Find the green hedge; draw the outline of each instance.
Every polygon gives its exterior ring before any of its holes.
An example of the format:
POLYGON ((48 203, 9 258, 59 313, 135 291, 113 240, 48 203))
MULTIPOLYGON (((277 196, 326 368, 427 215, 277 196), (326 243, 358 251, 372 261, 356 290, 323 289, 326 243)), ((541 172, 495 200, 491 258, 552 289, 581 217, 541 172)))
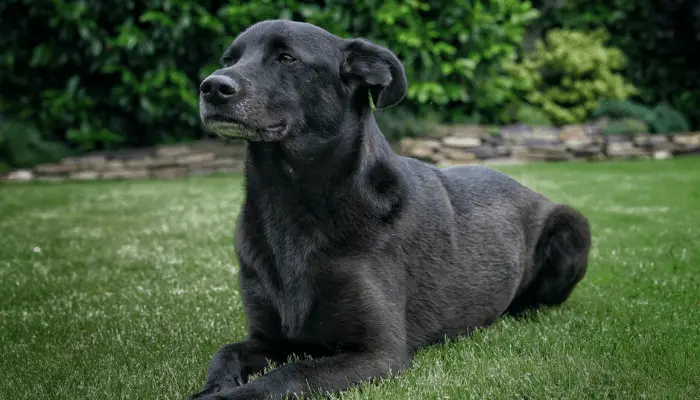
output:
MULTIPOLYGON (((99 2, 56 0, 0 0, 0 112, 11 118, 32 123, 49 138, 58 139, 82 149, 129 147, 184 140, 202 135, 198 119, 197 84, 213 69, 222 51, 237 33, 254 22, 274 18, 287 18, 315 23, 341 36, 363 36, 389 47, 405 62, 411 87, 398 119, 407 112, 424 117, 436 116, 442 119, 457 119, 463 116, 495 123, 499 109, 514 100, 512 87, 518 83, 502 73, 503 64, 516 57, 527 26, 538 15, 527 0, 471 1, 367 0, 356 2, 330 0, 323 3, 287 0, 233 1, 110 0, 99 2)), ((401 132, 395 122, 387 124, 401 132)))
MULTIPOLYGON (((242 2, 236 1, 108 0, 100 3, 83 0, 0 0, 0 116, 0 163, 24 164, 44 154, 59 154, 50 143, 60 142, 76 151, 141 146, 192 139, 203 135, 198 118, 197 86, 215 67, 222 50, 239 32, 254 22, 277 17, 312 22, 344 37, 366 37, 393 50, 405 63, 410 83, 409 95, 400 107, 380 114, 380 123, 390 137, 414 133, 419 127, 416 118, 458 122, 501 123, 516 121, 545 124, 584 119, 597 101, 622 98, 634 91, 616 76, 610 90, 602 90, 594 69, 584 74, 586 79, 571 74, 571 63, 537 61, 537 52, 520 57, 526 33, 543 38, 555 28, 566 28, 573 38, 602 26, 611 34, 605 48, 617 60, 620 48, 628 61, 622 73, 640 92, 634 100, 647 105, 668 104, 687 116, 691 127, 700 126, 700 80, 696 79, 700 41, 700 0, 658 2, 623 0, 606 3, 577 0, 467 0, 453 1, 419 0, 304 1, 294 0, 242 2), (31 142, 39 155, 29 154, 19 126, 26 126, 35 138, 31 142), (592 91, 582 86, 587 78, 597 90, 592 91), (521 67, 536 64, 538 71, 521 67), (575 90, 564 89, 569 81, 575 90)), ((607 70, 614 71, 620 63, 612 62, 607 70)), ((573 55, 575 50, 558 46, 573 55)), ((582 55, 589 50, 575 49, 582 55)))

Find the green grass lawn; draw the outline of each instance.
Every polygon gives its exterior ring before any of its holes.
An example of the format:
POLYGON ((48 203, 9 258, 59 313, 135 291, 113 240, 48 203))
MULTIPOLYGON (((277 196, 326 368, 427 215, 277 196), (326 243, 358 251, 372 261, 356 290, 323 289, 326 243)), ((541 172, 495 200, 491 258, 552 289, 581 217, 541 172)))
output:
MULTIPOLYGON (((243 194, 241 177, 219 176, 176 181, 140 181, 43 184, 8 184, 0 186, 0 399, 181 399, 201 386, 210 357, 220 345, 243 338, 245 321, 238 292, 232 235, 243 194)), ((688 399, 700 397, 700 158, 658 162, 542 164, 498 168, 555 200, 577 206, 591 219, 594 241, 588 274, 565 306, 540 312, 525 320, 506 319, 467 338, 420 352, 412 368, 400 377, 347 392, 344 399, 511 399, 650 398, 688 399)))

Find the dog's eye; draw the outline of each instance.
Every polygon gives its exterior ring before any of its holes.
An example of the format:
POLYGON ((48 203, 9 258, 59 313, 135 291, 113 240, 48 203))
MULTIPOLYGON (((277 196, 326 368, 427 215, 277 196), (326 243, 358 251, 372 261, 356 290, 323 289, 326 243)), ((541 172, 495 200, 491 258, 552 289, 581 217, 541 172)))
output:
POLYGON ((277 59, 278 61, 284 64, 288 64, 292 63, 297 60, 296 59, 290 55, 286 53, 283 53, 279 55, 277 59))
POLYGON ((227 68, 233 65, 234 63, 234 61, 232 57, 226 57, 222 58, 221 62, 223 65, 223 66, 227 68))

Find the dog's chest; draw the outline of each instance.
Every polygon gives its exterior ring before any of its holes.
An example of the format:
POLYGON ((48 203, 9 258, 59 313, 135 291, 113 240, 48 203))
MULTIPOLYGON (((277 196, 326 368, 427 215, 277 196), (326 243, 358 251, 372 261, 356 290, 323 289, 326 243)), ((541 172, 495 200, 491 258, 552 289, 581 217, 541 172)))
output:
POLYGON ((280 322, 281 334, 290 339, 300 339, 314 303, 315 299, 313 267, 313 242, 308 236, 287 225, 277 223, 277 229, 272 229, 273 223, 257 225, 254 232, 249 224, 237 233, 237 250, 242 263, 248 270, 244 284, 256 292, 254 297, 264 302, 276 312, 280 322))

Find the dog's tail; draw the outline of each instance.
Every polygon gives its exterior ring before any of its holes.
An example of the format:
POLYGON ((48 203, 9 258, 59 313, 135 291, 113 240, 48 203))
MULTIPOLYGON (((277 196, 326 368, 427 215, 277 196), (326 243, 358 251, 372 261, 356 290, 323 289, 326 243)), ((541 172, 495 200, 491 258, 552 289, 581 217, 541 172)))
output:
POLYGON ((586 273, 591 242, 590 226, 588 221, 580 212, 573 208, 562 204, 557 204, 550 211, 545 221, 539 238, 535 247, 533 265, 534 276, 526 288, 511 304, 507 313, 516 315, 528 310, 535 309, 545 306, 559 305, 567 300, 575 287, 582 279, 586 273))

